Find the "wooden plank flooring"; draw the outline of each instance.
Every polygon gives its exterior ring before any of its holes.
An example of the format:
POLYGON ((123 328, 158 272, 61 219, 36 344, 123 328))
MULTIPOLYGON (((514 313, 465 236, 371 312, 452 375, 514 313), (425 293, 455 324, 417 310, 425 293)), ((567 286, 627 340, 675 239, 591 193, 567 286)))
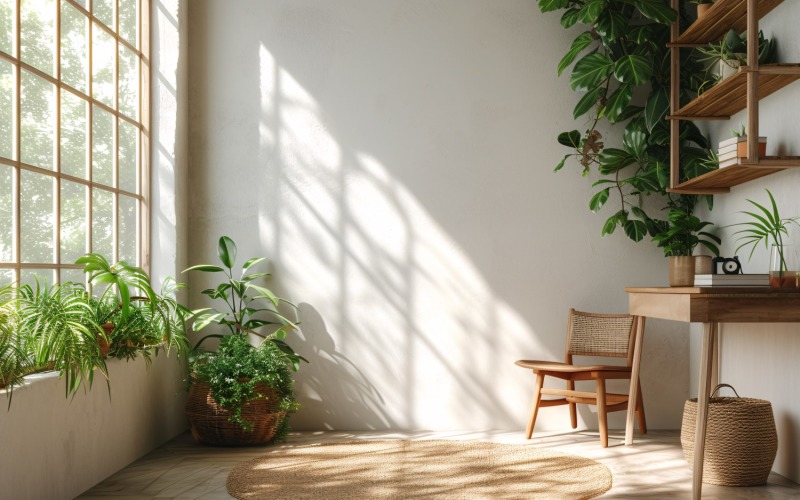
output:
MULTIPOLYGON (((613 476, 613 488, 601 498, 690 498, 691 474, 681 451, 678 431, 652 431, 646 436, 635 435, 634 446, 623 446, 624 433, 611 431, 609 448, 602 449, 596 432, 535 433, 533 441, 525 441, 523 431, 512 432, 445 433, 441 432, 359 432, 355 433, 333 432, 312 432, 292 433, 285 442, 273 446, 301 446, 316 443, 379 439, 471 439, 546 447, 600 461, 611 469, 613 476)), ((196 445, 188 433, 176 438, 95 486, 77 498, 94 500, 105 498, 110 500, 135 499, 231 499, 224 487, 228 472, 238 463, 263 455, 273 447, 245 448, 221 448, 196 445)), ((754 488, 732 488, 704 485, 703 499, 800 499, 800 486, 772 473, 768 485, 754 488)))

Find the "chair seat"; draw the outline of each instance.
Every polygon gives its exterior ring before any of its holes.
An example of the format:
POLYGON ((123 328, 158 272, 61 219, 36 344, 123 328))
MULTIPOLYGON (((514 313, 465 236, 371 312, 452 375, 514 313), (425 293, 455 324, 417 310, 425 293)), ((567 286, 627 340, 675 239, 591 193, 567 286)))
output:
POLYGON ((532 360, 519 360, 514 363, 521 367, 534 370, 568 373, 575 373, 595 371, 631 372, 631 367, 624 366, 604 365, 598 365, 584 366, 568 364, 563 362, 532 360))

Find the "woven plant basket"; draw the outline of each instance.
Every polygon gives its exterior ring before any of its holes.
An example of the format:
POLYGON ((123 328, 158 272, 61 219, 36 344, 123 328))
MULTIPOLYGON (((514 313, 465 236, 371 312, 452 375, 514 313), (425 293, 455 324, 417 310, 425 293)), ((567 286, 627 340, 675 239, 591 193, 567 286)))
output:
MULTIPOLYGON (((727 486, 752 486, 766 483, 777 452, 777 435, 770 401, 748 398, 734 397, 713 397, 721 387, 733 388, 727 384, 719 384, 709 400, 703 471, 703 482, 711 484, 727 486)), ((691 465, 694 459, 695 434, 697 413, 697 399, 686 400, 681 431, 681 443, 686 460, 691 465)))
POLYGON ((286 416, 286 411, 277 411, 279 399, 275 390, 263 383, 255 384, 255 391, 265 397, 247 401, 242 406, 242 419, 253 424, 253 429, 245 430, 238 423, 227 421, 231 414, 229 410, 219 406, 213 397, 209 383, 194 381, 191 386, 186 407, 186 415, 189 422, 192 435, 197 442, 203 444, 225 446, 246 446, 267 444, 272 440, 286 416))

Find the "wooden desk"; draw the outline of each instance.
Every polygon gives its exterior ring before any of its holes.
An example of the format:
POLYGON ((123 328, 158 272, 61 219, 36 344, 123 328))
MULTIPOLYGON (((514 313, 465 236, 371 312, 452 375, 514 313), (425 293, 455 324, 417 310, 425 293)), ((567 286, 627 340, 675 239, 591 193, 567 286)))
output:
MULTIPOLYGON (((672 288, 626 288, 629 298, 629 313, 640 316, 687 322, 699 322, 704 324, 698 394, 698 408, 695 441, 693 471, 693 499, 701 498, 704 450, 707 416, 715 348, 719 323, 730 322, 738 323, 759 322, 800 322, 800 290, 763 287, 676 287, 672 288)), ((641 338, 637 338, 634 367, 631 379, 630 400, 636 401, 638 373, 639 360, 641 356, 641 338)), ((625 444, 632 444, 634 411, 632 405, 628 410, 625 444)))

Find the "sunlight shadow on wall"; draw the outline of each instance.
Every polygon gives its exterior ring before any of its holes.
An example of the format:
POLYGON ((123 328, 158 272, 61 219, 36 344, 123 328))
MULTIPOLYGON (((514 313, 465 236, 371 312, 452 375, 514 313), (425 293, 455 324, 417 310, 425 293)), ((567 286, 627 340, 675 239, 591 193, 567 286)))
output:
POLYGON ((519 428, 529 403, 529 390, 504 389, 503 382, 527 376, 512 364, 525 351, 560 357, 561 353, 547 353, 524 320, 493 293, 480 271, 407 189, 393 178, 391 169, 402 169, 404 165, 386 165, 366 152, 351 150, 339 143, 327 124, 325 111, 262 45, 260 49, 261 87, 260 159, 268 189, 259 202, 259 232, 262 244, 281 268, 279 284, 308 305, 302 307, 304 342, 296 348, 312 361, 298 375, 298 393, 306 408, 294 421, 294 428, 519 428))

